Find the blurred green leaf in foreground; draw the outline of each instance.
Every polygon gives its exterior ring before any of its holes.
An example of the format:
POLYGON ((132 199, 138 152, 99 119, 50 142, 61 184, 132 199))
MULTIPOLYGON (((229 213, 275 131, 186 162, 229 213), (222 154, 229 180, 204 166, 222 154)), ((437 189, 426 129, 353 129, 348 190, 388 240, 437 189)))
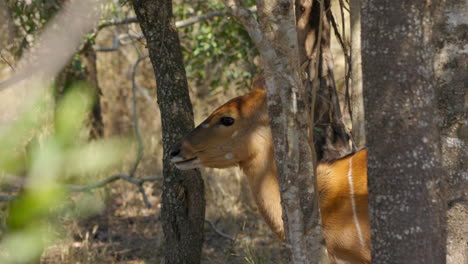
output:
MULTIPOLYGON (((6 230, 2 235, 0 242, 0 263, 25 263, 38 262, 45 247, 51 244, 58 235, 58 218, 70 209, 67 203, 68 197, 68 190, 64 184, 72 175, 74 178, 98 174, 121 163, 129 147, 128 141, 120 139, 105 139, 97 141, 88 142, 83 135, 82 130, 90 110, 92 99, 85 84, 78 84, 64 96, 56 106, 51 101, 52 96, 48 95, 40 99, 29 109, 24 112, 21 117, 7 128, 0 131, 0 184, 6 174, 24 177, 24 185, 9 207, 6 230)), ((89 203, 78 203, 83 211, 96 207, 89 203)))

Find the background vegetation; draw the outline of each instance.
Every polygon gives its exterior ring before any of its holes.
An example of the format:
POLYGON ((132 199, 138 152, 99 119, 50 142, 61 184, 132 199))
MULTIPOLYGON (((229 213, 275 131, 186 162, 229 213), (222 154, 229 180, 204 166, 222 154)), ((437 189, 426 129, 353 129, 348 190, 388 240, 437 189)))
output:
MULTIPOLYGON (((41 97, 31 92, 34 87, 23 89, 3 89, 1 84, 26 65, 20 63, 22 56, 35 46, 47 26, 57 27, 51 21, 69 0, 0 0, 0 86, 0 263, 151 263, 163 261, 164 239, 159 219, 162 169, 161 127, 152 67, 146 56, 145 42, 128 1, 115 0, 100 6, 101 19, 94 29, 88 32, 67 65, 55 79, 33 85, 45 87, 41 97), (100 188, 82 187, 111 177, 112 182, 100 188), (97 124, 93 118, 98 109, 102 122, 101 133, 92 133, 97 124), (135 119, 138 123, 142 144, 138 144, 135 119), (144 146, 142 158, 138 159, 140 146, 144 146)), ((200 123, 213 109, 227 100, 249 90, 251 79, 259 70, 258 54, 241 25, 228 15, 223 14, 180 28, 179 33, 183 50, 196 123, 200 123)), ((275 238, 259 216, 241 172, 236 169, 224 170, 204 169, 202 173, 206 186, 207 206, 203 263, 283 263, 284 247, 275 238)), ((439 48, 436 69, 440 107, 447 109, 444 125, 446 134, 442 141, 446 153, 456 153, 445 158, 453 164, 454 177, 448 181, 455 191, 450 192, 449 219, 458 221, 457 228, 449 228, 449 247, 455 243, 453 259, 463 258, 466 238, 466 208, 456 202, 466 191, 466 163, 463 159, 466 135, 466 108, 461 100, 465 100, 466 68, 465 55, 466 25, 459 21, 459 16, 437 18, 440 32, 433 34, 441 37, 435 42, 439 48), (443 34, 450 30, 453 40, 443 34)), ((177 1, 173 3, 177 22, 225 9, 220 1, 177 1)), ((346 79, 342 46, 336 39, 332 46, 335 62, 335 79, 339 87, 345 87, 346 79)), ((337 27, 347 46, 350 33, 343 34, 342 12, 334 10, 337 27)), ((458 14, 464 7, 452 4, 450 14, 458 14)), ((346 93, 339 88, 341 102, 346 93)), ((348 14, 346 10, 343 14, 346 21, 348 14)))
MULTIPOLYGON (((149 60, 143 59, 134 75, 134 64, 146 51, 139 27, 135 22, 97 28, 83 39, 83 46, 87 43, 96 51, 96 71, 104 130, 103 138, 88 142, 88 117, 94 94, 87 94, 87 110, 81 108, 74 88, 61 88, 64 79, 67 87, 75 87, 78 74, 88 74, 87 55, 83 47, 70 60, 69 66, 60 74, 46 98, 47 102, 24 110, 13 110, 23 105, 24 94, 18 94, 8 90, 0 91, 2 106, 0 117, 1 153, 0 193, 6 197, 17 197, 13 203, 1 202, 1 232, 0 256, 13 263, 38 260, 42 263, 142 263, 162 260, 164 238, 159 221, 161 186, 159 181, 143 184, 152 208, 147 208, 137 187, 123 181, 117 181, 104 187, 83 192, 70 192, 70 185, 77 186, 93 183, 119 173, 132 170, 138 149, 134 128, 132 94, 132 77, 135 76, 138 119, 144 150, 144 155, 135 173, 136 178, 161 178, 161 127, 155 93, 154 78, 149 60), (86 157, 75 153, 92 147, 89 169, 80 161, 86 157), (45 179, 44 188, 25 188, 45 179), (65 97, 57 101, 58 91, 64 92, 65 97), (70 159, 76 159, 78 166, 70 166, 70 159), (84 121, 76 128, 78 118, 84 121), (18 241, 22 241, 22 247, 18 247, 18 241), (11 160, 12 152, 17 159, 11 160), (39 168, 33 164, 42 164, 39 168)), ((258 62, 257 53, 242 26, 233 19, 223 15, 179 29, 195 112, 196 123, 201 122, 214 108, 229 99, 249 90, 251 78, 258 70, 253 61, 258 62)), ((282 247, 259 217, 241 173, 237 170, 207 170, 203 171, 206 187, 207 208, 206 239, 204 250, 204 263, 280 263, 282 247), (219 234, 227 234, 229 239, 219 234)), ((7 80, 18 67, 17 63, 26 50, 34 46, 40 33, 66 1, 6 1, 1 8, 8 18, 1 51, 0 80, 7 80)), ((223 9, 221 1, 204 1, 182 2, 175 1, 174 10, 178 21, 223 9)), ((113 19, 122 19, 135 17, 131 6, 127 1, 114 1, 102 6, 101 25, 113 19)), ((87 80, 80 85, 82 90, 90 90, 94 84, 87 80)))

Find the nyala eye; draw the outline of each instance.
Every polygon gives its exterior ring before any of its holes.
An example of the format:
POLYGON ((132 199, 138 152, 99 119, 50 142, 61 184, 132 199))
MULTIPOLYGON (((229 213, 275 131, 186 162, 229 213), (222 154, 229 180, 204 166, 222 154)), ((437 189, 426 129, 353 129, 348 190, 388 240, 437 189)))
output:
POLYGON ((220 119, 220 123, 225 126, 230 126, 235 122, 234 118, 230 117, 223 117, 220 119))

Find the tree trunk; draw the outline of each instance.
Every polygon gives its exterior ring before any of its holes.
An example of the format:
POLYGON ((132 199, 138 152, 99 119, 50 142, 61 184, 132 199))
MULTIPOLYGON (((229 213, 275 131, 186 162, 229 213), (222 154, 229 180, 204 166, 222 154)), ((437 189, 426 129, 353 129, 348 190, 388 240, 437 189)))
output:
POLYGON ((352 95, 351 99, 352 115, 352 137, 357 148, 359 149, 366 146, 365 131, 365 125, 364 106, 362 86, 362 70, 361 47, 361 0, 350 0, 350 12, 351 34, 351 87, 352 95))
POLYGON ((307 77, 304 83, 306 91, 310 94, 312 90, 316 90, 314 113, 315 128, 314 130, 315 146, 318 161, 324 161, 335 160, 344 156, 350 153, 354 150, 350 141, 350 136, 345 127, 342 118, 333 72, 333 57, 331 53, 330 42, 330 19, 331 13, 330 4, 330 0, 313 0, 305 1, 296 0, 296 14, 300 59, 300 64, 305 71, 307 77), (322 2, 323 6, 319 3, 322 2))
POLYGON ((467 153, 468 145, 468 95, 467 91, 468 77, 468 54, 466 50, 468 31, 468 21, 467 14, 468 0, 458 1, 445 1, 438 1, 432 17, 435 21, 434 32, 432 40, 436 48, 435 66, 438 106, 443 119, 441 129, 441 137, 443 156, 443 165, 448 173, 447 186, 448 191, 446 196, 448 202, 447 263, 455 264, 462 263, 468 263, 468 229, 467 225, 468 213, 468 157, 467 153))
POLYGON ((164 178, 161 215, 164 233, 166 241, 165 250, 165 263, 200 263, 203 238, 203 231, 205 207, 203 180, 198 170, 184 171, 177 170, 170 162, 170 148, 182 137, 190 132, 193 127, 193 114, 188 91, 188 87, 178 35, 174 22, 172 10, 172 2, 168 0, 153 1, 149 0, 133 0, 134 8, 142 30, 146 38, 150 57, 156 77, 158 103, 160 107, 163 132, 163 170, 164 178))
POLYGON ((313 129, 309 103, 306 99, 306 94, 300 73, 300 64, 294 5, 294 1, 282 0, 274 3, 266 1, 257 1, 259 23, 255 20, 251 13, 237 1, 228 1, 226 4, 243 24, 260 52, 264 65, 269 115, 274 144, 274 150, 281 197, 286 238, 291 258, 291 263, 319 263, 322 237, 318 207, 318 200, 315 186, 314 160, 314 148, 308 132, 313 129))
POLYGON ((56 80, 56 85, 55 100, 58 101, 67 90, 73 85, 80 81, 85 83, 90 91, 90 93, 93 97, 93 102, 91 111, 88 115, 87 123, 86 125, 89 139, 94 139, 101 138, 103 135, 104 128, 101 110, 101 102, 100 104, 101 90, 98 81, 97 75, 96 58, 96 53, 94 50, 90 41, 86 41, 82 50, 82 52, 73 57, 70 62, 62 71, 58 76, 56 80))
POLYGON ((446 237, 445 204, 443 188, 444 172, 441 167, 441 157, 439 123, 435 93, 433 63, 434 50, 430 42, 431 26, 428 8, 431 6, 424 1, 381 1, 362 1, 362 50, 363 84, 367 124, 366 129, 368 149, 368 176, 372 247, 372 259, 374 263, 445 263, 446 254, 445 245, 446 237))
MULTIPOLYGON (((17 46, 18 46, 16 38, 17 34, 16 30, 11 13, 11 10, 6 0, 0 0, 0 21, 4 21, 0 25, 0 47, 1 47, 12 54, 16 53, 17 46)), ((4 64, 3 58, 0 60, 4 64)), ((4 56, 4 54, 1 55, 4 56)))

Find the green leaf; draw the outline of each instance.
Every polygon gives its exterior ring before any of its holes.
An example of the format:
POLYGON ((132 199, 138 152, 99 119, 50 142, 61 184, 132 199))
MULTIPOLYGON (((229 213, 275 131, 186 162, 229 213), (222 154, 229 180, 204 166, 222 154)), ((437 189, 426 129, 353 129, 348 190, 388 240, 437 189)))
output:
POLYGON ((55 131, 58 139, 63 145, 72 144, 77 141, 82 127, 86 118, 89 113, 92 101, 92 96, 90 91, 84 84, 78 84, 71 88, 69 92, 61 99, 56 111, 55 126, 55 131))

